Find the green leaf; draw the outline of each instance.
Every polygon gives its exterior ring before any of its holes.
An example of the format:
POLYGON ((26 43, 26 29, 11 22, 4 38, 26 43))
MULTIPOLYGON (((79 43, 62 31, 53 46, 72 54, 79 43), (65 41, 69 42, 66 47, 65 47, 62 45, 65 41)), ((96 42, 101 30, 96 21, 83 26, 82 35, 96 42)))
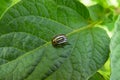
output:
POLYGON ((105 8, 102 6, 98 4, 94 4, 96 5, 93 5, 89 7, 88 7, 90 14, 91 18, 93 21, 97 21, 98 20, 99 21, 100 20, 104 22, 105 23, 109 23, 113 21, 113 13, 109 8, 105 8))
POLYGON ((120 15, 116 22, 115 27, 115 29, 114 34, 112 38, 110 47, 111 51, 111 80, 119 80, 120 78, 119 74, 120 72, 119 73, 120 67, 119 69, 120 63, 119 59, 120 53, 120 15))
MULTIPOLYGON (((89 15, 85 13, 88 12, 85 6, 80 9, 84 12, 77 11, 83 4, 75 2, 72 6, 61 3, 57 0, 23 0, 18 3, 10 8, 8 10, 1 19, 0 22, 0 47, 3 48, 10 47, 11 49, 9 50, 5 49, 5 52, 2 48, 1 51, 1 59, 9 60, 5 62, 1 60, 0 71, 0 79, 3 80, 58 80, 86 80, 94 74, 99 69, 103 66, 107 59, 109 55, 109 38, 106 32, 106 31, 101 28, 95 26, 97 23, 88 24, 88 19, 87 19, 82 15, 83 13, 87 16, 89 15), (54 36, 59 34, 65 34, 67 37, 69 45, 65 45, 62 47, 57 48, 53 46, 52 47, 51 40, 54 36), (12 51, 16 51, 19 53, 17 55, 16 52, 12 55, 12 51), (79 8, 77 10, 76 6, 77 4, 79 8), (12 61, 10 56, 13 56, 12 61)), ((66 0, 61 0, 62 3, 66 0)))
POLYGON ((33 35, 23 32, 10 32, 12 33, 5 34, 1 36, 0 37, 0 47, 6 47, 4 46, 11 47, 17 47, 17 48, 25 51, 29 51, 35 49, 33 48, 40 47, 38 46, 45 44, 43 43, 47 42, 33 35))
POLYGON ((25 53, 25 52, 19 49, 11 47, 0 47, 0 65, 3 64, 4 64, 15 59, 25 53))
POLYGON ((110 59, 108 59, 102 68, 95 73, 91 78, 88 79, 90 80, 110 80, 110 59))
POLYGON ((105 80, 103 76, 98 72, 94 74, 89 80, 105 80))
POLYGON ((5 11, 7 11, 8 8, 13 5, 20 1, 21 0, 1 0, 0 3, 0 18, 3 16, 5 11))
POLYGON ((96 21, 98 21, 103 19, 105 15, 104 12, 104 8, 98 4, 94 5, 93 5, 89 7, 88 7, 90 14, 91 19, 94 21, 98 20, 96 21), (102 13, 101 14, 101 12, 102 12, 102 13))
POLYGON ((70 8, 74 10, 80 14, 80 15, 86 19, 89 19, 90 17, 89 12, 85 6, 77 0, 53 0, 57 2, 57 4, 60 4, 58 5, 63 6, 69 9, 70 8))
MULTIPOLYGON (((101 54, 98 54, 103 52, 99 52, 98 48, 99 49, 100 49, 101 41, 100 41, 97 46, 97 41, 101 39, 98 38, 99 32, 99 31, 104 33, 104 31, 99 28, 88 28, 88 29, 78 32, 78 34, 73 34, 73 36, 77 36, 75 37, 77 38, 72 37, 72 35, 70 37, 75 41, 70 42, 71 43, 76 43, 76 45, 74 44, 74 51, 71 52, 73 52, 58 71, 57 71, 52 75, 45 80, 54 80, 55 77, 58 80, 62 79, 63 80, 73 79, 74 80, 87 80, 89 75, 90 78, 90 75, 94 73, 97 69, 98 66, 99 68, 101 67, 96 64, 103 64, 105 63, 101 63, 105 61, 105 57, 100 56, 101 54), (100 60, 102 60, 103 58, 103 61, 100 62, 100 60), (76 42, 75 39, 77 40, 76 42), (58 75, 57 77, 55 76, 58 75), (96 45, 96 49, 95 47, 96 45), (94 46, 94 50, 93 48, 94 46), (101 59, 99 58, 101 57, 101 59), (90 65, 89 63, 90 61, 90 65), (90 45, 92 46, 89 46, 90 45)), ((108 55, 109 54, 103 54, 107 59, 108 55)), ((99 35, 102 36, 104 35, 99 35)))
POLYGON ((10 6, 11 2, 11 0, 1 0, 0 3, 0 17, 4 11, 10 6))
POLYGON ((104 65, 98 72, 103 76, 105 80, 110 80, 110 75, 111 71, 110 64, 110 59, 108 59, 104 65))
POLYGON ((96 72, 98 73, 96 73, 88 80, 110 80, 110 60, 109 58, 101 69, 96 72))
POLYGON ((90 13, 90 16, 93 21, 101 21, 103 26, 101 27, 105 27, 110 31, 112 31, 114 27, 114 24, 116 20, 116 16, 114 15, 112 10, 109 8, 105 8, 102 6, 98 4, 94 4, 96 5, 93 5, 88 8, 90 13))

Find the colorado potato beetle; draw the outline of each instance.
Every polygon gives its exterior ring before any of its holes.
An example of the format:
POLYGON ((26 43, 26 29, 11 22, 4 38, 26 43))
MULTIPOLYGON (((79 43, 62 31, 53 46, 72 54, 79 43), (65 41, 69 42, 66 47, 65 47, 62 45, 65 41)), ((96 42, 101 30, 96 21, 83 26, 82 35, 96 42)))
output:
POLYGON ((60 34, 58 35, 54 37, 53 37, 52 41, 52 45, 56 47, 65 45, 67 42, 67 38, 64 34, 60 34))

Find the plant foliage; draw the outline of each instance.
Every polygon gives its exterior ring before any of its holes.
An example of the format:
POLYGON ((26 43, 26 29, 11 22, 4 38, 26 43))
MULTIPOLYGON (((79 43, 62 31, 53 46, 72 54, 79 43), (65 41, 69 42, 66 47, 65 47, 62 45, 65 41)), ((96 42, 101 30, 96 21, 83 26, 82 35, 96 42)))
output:
POLYGON ((78 0, 0 0, 0 17, 1 15, 0 22, 0 80, 108 80, 109 74, 104 74, 110 69, 106 69, 105 64, 109 57, 110 50, 111 52, 111 69, 113 73, 111 75, 111 80, 118 80, 119 76, 114 74, 119 70, 119 61, 117 61, 119 57, 119 18, 117 21, 116 26, 116 30, 113 38, 110 44, 110 38, 106 30, 100 26, 106 25, 109 30, 111 30, 115 27, 113 25, 118 15, 114 15, 113 9, 106 7, 102 5, 101 1, 97 1, 96 0, 97 4, 90 6, 86 6, 78 0), (59 34, 65 34, 67 38, 69 44, 58 47, 53 46, 51 41, 54 36, 59 34), (112 24, 109 29, 108 25, 112 24), (110 49, 108 48, 111 43, 110 49))

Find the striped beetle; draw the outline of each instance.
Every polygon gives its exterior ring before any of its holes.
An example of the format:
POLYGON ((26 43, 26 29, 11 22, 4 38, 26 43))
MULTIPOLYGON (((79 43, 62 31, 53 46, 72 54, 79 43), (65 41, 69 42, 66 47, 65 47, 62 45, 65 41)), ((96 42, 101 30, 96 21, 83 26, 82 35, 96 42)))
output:
POLYGON ((55 47, 57 47, 65 45, 67 42, 67 38, 64 34, 60 34, 58 35, 54 37, 53 37, 52 41, 52 45, 55 47))

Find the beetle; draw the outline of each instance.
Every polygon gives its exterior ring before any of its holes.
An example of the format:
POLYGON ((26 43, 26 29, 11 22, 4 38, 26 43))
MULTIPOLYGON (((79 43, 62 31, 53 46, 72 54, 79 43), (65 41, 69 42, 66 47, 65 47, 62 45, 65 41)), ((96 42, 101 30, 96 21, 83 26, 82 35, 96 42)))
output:
POLYGON ((67 38, 64 34, 60 34, 58 35, 54 37, 53 37, 52 41, 52 45, 55 47, 65 46, 63 45, 67 44, 67 38))

